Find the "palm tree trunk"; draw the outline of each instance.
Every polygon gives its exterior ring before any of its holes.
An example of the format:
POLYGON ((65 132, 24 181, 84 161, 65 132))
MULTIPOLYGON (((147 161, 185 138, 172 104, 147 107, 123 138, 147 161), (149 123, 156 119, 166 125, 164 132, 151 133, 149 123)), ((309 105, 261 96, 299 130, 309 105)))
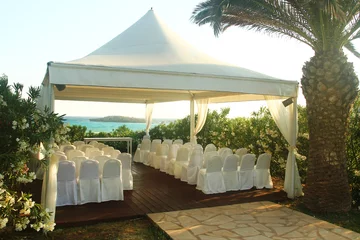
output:
POLYGON ((341 212, 350 210, 351 204, 351 199, 350 190, 346 168, 346 136, 348 124, 349 112, 357 93, 358 80, 353 68, 352 63, 348 63, 346 57, 342 51, 338 52, 315 53, 315 55, 303 68, 303 76, 301 81, 304 95, 306 99, 309 129, 309 147, 308 166, 304 200, 305 205, 312 211, 331 212, 341 212))

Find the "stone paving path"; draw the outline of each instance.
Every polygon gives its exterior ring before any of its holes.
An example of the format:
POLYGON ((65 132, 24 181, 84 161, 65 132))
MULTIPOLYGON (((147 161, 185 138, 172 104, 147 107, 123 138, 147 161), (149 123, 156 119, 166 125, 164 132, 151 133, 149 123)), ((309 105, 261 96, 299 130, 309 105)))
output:
POLYGON ((341 240, 346 239, 360 239, 360 234, 340 227, 322 220, 317 219, 305 214, 290 209, 281 205, 265 201, 267 202, 258 202, 206 208, 149 214, 148 215, 151 219, 170 236, 175 240, 223 240, 227 239, 231 240, 240 239, 249 240, 290 239, 296 239, 300 240, 311 239, 341 240))

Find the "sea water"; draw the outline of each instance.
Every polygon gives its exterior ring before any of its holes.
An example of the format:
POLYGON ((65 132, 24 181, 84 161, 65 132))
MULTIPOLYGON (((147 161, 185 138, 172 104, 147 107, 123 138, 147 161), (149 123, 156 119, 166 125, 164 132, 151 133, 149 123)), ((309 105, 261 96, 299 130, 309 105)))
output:
MULTIPOLYGON (((141 130, 139 131, 144 130, 145 132, 146 124, 144 123, 133 123, 125 122, 127 123, 117 122, 102 122, 90 121, 91 118, 97 118, 95 117, 80 117, 66 116, 64 117, 65 121, 64 122, 69 124, 70 125, 79 125, 87 127, 87 131, 98 132, 110 132, 124 125, 131 130, 136 131, 141 130)), ((158 123, 154 123, 151 127, 158 125, 158 123)))

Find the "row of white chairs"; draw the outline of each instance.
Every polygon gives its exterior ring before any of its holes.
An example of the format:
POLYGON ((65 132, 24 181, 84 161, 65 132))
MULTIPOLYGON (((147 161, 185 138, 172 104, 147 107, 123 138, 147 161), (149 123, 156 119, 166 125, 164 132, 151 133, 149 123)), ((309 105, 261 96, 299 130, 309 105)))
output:
POLYGON ((116 159, 110 159, 105 163, 102 178, 99 174, 99 165, 97 161, 88 159, 81 163, 80 175, 78 179, 75 176, 75 163, 67 160, 60 161, 58 166, 57 183, 57 201, 56 205, 59 206, 83 204, 93 202, 98 202, 114 200, 123 200, 122 166, 120 160, 116 159))
POLYGON ((138 154, 138 162, 142 162, 146 165, 154 167, 188 183, 194 185, 205 193, 210 193, 225 192, 222 187, 216 192, 217 186, 222 186, 223 181, 226 191, 251 189, 254 185, 258 188, 273 188, 269 167, 271 158, 270 154, 263 154, 259 156, 258 164, 255 167, 255 155, 247 155, 243 163, 243 156, 247 154, 247 148, 241 148, 236 150, 234 155, 232 150, 228 148, 221 148, 217 151, 216 145, 208 144, 203 152, 201 145, 194 145, 187 143, 183 145, 177 144, 171 144, 170 148, 165 143, 155 139, 150 145, 152 150, 148 151, 149 140, 143 141, 137 150, 138 154), (206 187, 201 187, 207 182, 203 179, 217 179, 206 187), (208 164, 209 160, 214 157, 220 160, 220 163, 216 163, 208 164), (140 147, 145 143, 147 146, 145 149, 140 147), (154 145, 156 145, 156 152, 152 152, 154 149, 154 145), (207 175, 212 176, 208 178, 207 175))

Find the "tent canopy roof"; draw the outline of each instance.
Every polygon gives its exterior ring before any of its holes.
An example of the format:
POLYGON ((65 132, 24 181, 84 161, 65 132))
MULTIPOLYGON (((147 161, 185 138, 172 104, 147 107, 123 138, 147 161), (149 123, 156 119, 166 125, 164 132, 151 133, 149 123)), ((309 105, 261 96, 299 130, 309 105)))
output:
POLYGON ((153 11, 149 10, 145 15, 129 28, 104 45, 83 58, 64 63, 56 62, 50 62, 44 83, 49 82, 56 85, 67 85, 63 91, 54 90, 55 99, 64 100, 78 100, 143 103, 148 102, 162 102, 206 98, 210 98, 210 102, 223 102, 257 100, 262 100, 264 95, 269 95, 283 97, 291 97, 296 96, 297 82, 281 80, 256 72, 219 61, 204 54, 188 44, 170 29, 166 25, 153 11))

